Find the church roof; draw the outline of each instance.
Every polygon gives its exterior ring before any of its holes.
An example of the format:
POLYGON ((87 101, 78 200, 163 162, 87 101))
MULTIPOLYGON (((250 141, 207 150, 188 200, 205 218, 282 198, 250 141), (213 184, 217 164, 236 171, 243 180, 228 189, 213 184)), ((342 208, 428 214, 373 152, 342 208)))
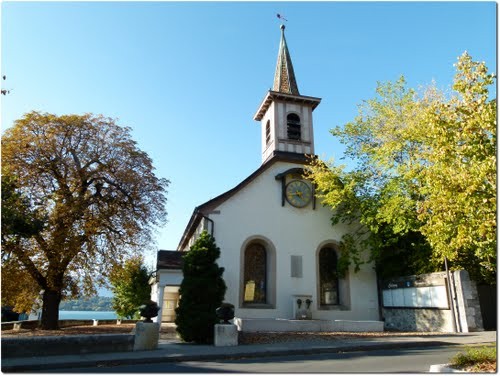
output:
POLYGON ((273 89, 272 90, 277 92, 291 94, 300 96, 296 80, 292 63, 288 49, 285 36, 284 34, 285 26, 281 24, 281 37, 276 68, 274 79, 273 89))
POLYGON ((160 250, 157 254, 157 269, 182 269, 182 257, 185 253, 178 251, 172 251, 160 250))
POLYGON ((263 100, 257 111, 254 116, 254 120, 259 121, 263 118, 271 103, 278 100, 297 103, 310 105, 313 111, 321 102, 321 98, 299 95, 294 95, 283 93, 273 91, 269 90, 263 100))

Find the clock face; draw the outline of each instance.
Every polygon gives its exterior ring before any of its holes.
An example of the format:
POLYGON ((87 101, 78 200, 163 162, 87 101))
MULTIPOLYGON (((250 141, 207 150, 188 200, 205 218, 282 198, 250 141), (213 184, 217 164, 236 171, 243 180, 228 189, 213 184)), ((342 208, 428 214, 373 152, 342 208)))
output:
POLYGON ((286 185, 285 192, 286 198, 289 203, 294 206, 300 208, 305 206, 311 201, 312 195, 311 189, 307 183, 301 180, 292 180, 286 185))

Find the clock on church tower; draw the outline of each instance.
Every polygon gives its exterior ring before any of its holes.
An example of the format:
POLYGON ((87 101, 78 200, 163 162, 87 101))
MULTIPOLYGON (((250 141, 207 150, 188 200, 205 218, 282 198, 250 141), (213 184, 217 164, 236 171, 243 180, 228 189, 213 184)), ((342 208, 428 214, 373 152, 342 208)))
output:
POLYGON ((286 202, 291 205, 297 208, 304 208, 312 203, 312 208, 315 209, 315 188, 312 182, 304 178, 305 169, 297 167, 289 169, 275 176, 275 180, 281 181, 281 194, 282 198, 281 203, 284 207, 286 202))
POLYGON ((286 184, 285 191, 285 196, 287 201, 292 205, 299 208, 305 207, 311 201, 312 197, 312 190, 306 182, 302 180, 293 180, 286 184))
POLYGON ((300 155, 314 155, 314 146, 312 112, 320 102, 321 98, 300 95, 298 88, 292 63, 284 34, 285 26, 281 24, 281 37, 273 87, 266 95, 253 119, 261 122, 262 165, 278 153, 288 153, 300 155))

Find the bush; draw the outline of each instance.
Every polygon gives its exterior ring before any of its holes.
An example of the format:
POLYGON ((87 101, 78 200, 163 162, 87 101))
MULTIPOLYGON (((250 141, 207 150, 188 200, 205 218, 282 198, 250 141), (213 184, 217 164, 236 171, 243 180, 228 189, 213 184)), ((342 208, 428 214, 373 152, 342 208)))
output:
POLYGON ((222 304, 226 290, 226 285, 222 277, 224 268, 218 266, 216 262, 220 255, 220 249, 216 246, 214 238, 204 231, 189 250, 183 257, 183 280, 179 289, 180 297, 179 305, 176 311, 176 319, 177 331, 182 339, 187 342, 206 343, 213 343, 214 333, 214 325, 219 322, 215 311, 222 304))
POLYGON ((149 282, 150 273, 143 263, 143 258, 139 256, 126 260, 124 264, 119 264, 112 266, 109 278, 114 296, 112 302, 113 309, 120 318, 136 319, 140 319, 139 308, 140 306, 149 302, 151 293, 151 287, 148 282, 149 282))

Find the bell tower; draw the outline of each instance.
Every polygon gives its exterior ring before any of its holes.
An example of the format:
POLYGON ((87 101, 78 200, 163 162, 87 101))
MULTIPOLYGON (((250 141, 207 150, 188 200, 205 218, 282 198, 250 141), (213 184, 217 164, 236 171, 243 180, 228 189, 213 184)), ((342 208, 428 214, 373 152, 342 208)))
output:
POLYGON ((262 165, 278 153, 289 153, 302 155, 309 154, 314 154, 314 143, 312 113, 320 102, 320 98, 300 95, 285 37, 285 26, 281 25, 281 37, 275 74, 273 88, 269 90, 254 116, 254 120, 261 121, 262 165))

